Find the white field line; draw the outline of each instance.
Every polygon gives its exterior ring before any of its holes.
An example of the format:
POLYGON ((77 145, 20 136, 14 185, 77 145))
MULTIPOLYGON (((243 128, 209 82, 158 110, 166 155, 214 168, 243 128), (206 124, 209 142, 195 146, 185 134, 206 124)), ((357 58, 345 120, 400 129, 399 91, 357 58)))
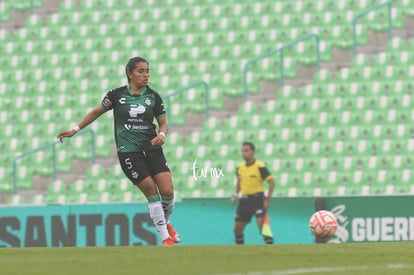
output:
POLYGON ((410 268, 412 265, 394 263, 396 264, 390 264, 383 266, 353 266, 331 267, 325 267, 307 268, 303 268, 283 270, 278 270, 266 272, 260 271, 257 272, 253 271, 245 273, 232 273, 220 274, 223 275, 292 275, 301 274, 324 273, 328 273, 326 272, 332 273, 348 271, 357 271, 377 269, 403 269, 410 268))

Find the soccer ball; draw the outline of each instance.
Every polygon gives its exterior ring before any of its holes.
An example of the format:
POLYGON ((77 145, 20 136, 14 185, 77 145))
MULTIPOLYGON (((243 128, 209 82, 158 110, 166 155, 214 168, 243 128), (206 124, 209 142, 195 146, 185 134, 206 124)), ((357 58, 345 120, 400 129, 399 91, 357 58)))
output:
POLYGON ((309 226, 312 233, 315 237, 320 238, 326 238, 331 236, 336 232, 338 225, 336 218, 333 213, 330 212, 325 210, 321 210, 314 213, 311 217, 309 221, 309 226))

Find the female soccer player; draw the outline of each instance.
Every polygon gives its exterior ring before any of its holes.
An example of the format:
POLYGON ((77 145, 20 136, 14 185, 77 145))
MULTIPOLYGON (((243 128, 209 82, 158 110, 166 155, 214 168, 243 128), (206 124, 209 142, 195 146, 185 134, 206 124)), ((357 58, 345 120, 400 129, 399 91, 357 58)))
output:
POLYGON ((164 144, 167 132, 167 125, 164 106, 160 95, 148 86, 149 72, 149 63, 141 57, 135 57, 130 59, 126 67, 126 74, 128 81, 128 85, 117 88, 107 93, 100 105, 89 112, 74 129, 60 132, 57 137, 61 142, 64 137, 71 137, 109 110, 113 110, 114 116, 114 129, 119 161, 123 171, 133 184, 141 190, 148 200, 149 213, 161 237, 164 246, 171 246, 180 241, 180 237, 169 223, 169 219, 175 203, 171 175, 161 146, 164 144), (155 116, 159 127, 158 134, 153 121, 155 116))

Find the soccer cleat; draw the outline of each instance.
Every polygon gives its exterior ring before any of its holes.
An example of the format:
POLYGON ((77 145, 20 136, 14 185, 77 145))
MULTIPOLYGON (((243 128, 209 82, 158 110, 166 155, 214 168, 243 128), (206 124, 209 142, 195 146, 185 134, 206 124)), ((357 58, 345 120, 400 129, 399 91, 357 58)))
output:
POLYGON ((165 239, 162 243, 162 246, 174 246, 174 241, 170 238, 165 239))
POLYGON ((170 237, 175 243, 179 243, 181 240, 179 235, 174 229, 171 224, 167 224, 167 229, 169 233, 170 237))

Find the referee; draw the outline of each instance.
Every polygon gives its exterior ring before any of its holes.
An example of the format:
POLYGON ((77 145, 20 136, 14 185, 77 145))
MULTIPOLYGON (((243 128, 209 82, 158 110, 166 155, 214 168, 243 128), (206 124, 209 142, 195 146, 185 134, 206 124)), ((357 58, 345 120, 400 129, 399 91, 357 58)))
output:
MULTIPOLYGON (((256 218, 256 223, 261 233, 264 220, 264 216, 269 206, 275 183, 264 163, 254 158, 255 148, 254 144, 250 142, 244 142, 242 146, 242 156, 245 161, 238 165, 236 174, 237 178, 237 183, 235 189, 235 193, 232 198, 232 202, 236 204, 241 192, 241 197, 237 209, 234 230, 236 244, 244 244, 244 237, 243 232, 245 227, 250 221, 254 214, 256 218), (266 180, 269 185, 267 196, 265 196, 264 191, 265 191, 264 184, 266 180)), ((263 236, 264 240, 266 244, 273 244, 273 237, 263 236)))

